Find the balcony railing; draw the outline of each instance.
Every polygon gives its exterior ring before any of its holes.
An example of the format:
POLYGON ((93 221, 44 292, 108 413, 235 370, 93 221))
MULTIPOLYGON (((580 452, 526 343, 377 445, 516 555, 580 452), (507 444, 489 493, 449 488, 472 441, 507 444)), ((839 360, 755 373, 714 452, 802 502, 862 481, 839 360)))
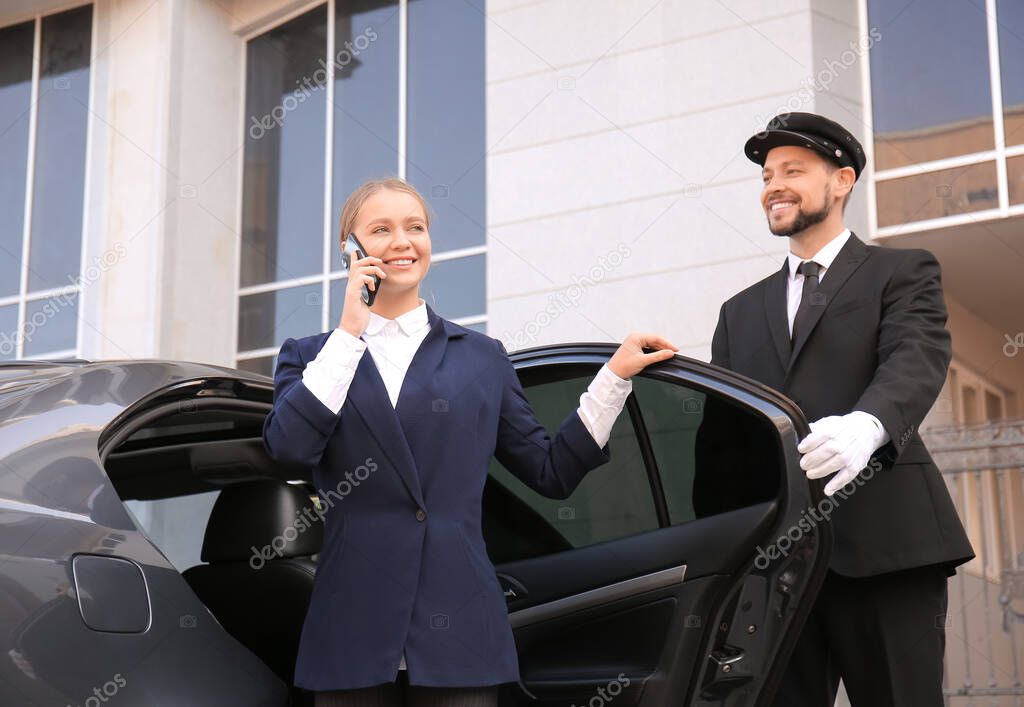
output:
POLYGON ((1024 695, 1022 654, 1018 645, 1024 617, 1024 444, 1024 419, 972 425, 931 428, 921 434, 943 475, 978 558, 960 568, 950 583, 949 605, 946 620, 946 652, 945 691, 947 704, 968 705, 973 697, 988 697, 987 705, 1021 706, 1024 695))

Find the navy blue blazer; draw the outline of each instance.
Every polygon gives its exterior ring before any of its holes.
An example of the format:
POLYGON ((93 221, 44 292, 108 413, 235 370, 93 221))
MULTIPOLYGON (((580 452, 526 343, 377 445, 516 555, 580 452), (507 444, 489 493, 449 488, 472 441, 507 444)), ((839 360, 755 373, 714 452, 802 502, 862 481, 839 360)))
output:
POLYGON ((268 453, 278 461, 310 465, 316 487, 327 507, 324 544, 319 559, 311 602, 303 627, 295 674, 295 685, 312 690, 360 688, 395 680, 404 648, 411 684, 438 686, 480 686, 519 680, 517 655, 503 592, 488 556, 481 528, 481 498, 492 456, 535 491, 552 498, 568 498, 588 471, 610 460, 609 447, 599 448, 574 409, 563 421, 553 441, 536 418, 501 341, 442 319, 427 305, 430 330, 411 362, 394 408, 368 349, 363 353, 342 408, 336 416, 302 384, 302 369, 319 351, 331 332, 284 341, 277 362, 273 408, 264 421, 263 438, 268 453))

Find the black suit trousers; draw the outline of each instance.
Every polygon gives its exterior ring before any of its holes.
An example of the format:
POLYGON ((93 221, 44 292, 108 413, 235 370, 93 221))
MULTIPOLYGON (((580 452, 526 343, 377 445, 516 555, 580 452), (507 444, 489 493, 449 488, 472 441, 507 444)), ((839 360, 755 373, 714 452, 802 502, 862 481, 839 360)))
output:
POLYGON ((873 576, 854 578, 840 575, 830 570, 796 646, 773 704, 777 707, 833 707, 841 677, 853 707, 942 707, 942 683, 946 617, 948 598, 946 568, 941 565, 930 565, 873 576))

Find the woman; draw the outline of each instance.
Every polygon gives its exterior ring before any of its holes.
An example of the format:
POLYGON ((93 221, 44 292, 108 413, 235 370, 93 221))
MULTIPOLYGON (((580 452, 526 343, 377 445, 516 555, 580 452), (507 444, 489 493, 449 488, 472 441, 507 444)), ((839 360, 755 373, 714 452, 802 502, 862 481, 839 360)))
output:
POLYGON ((351 264, 341 319, 335 330, 284 342, 278 358, 273 409, 264 423, 264 445, 275 460, 312 466, 314 482, 327 507, 324 540, 296 664, 296 685, 316 692, 316 705, 444 705, 452 707, 492 707, 497 704, 497 684, 518 681, 518 663, 503 593, 487 554, 481 530, 481 496, 492 456, 530 487, 549 497, 567 498, 589 470, 609 460, 609 433, 631 387, 630 378, 649 364, 671 358, 676 347, 660 337, 632 333, 600 371, 553 439, 537 421, 501 342, 442 319, 418 295, 431 260, 428 208, 418 191, 398 178, 367 182, 348 198, 341 217, 341 239, 353 232, 368 252, 351 264), (381 279, 372 310, 360 299, 363 284, 374 290, 374 274, 381 279))

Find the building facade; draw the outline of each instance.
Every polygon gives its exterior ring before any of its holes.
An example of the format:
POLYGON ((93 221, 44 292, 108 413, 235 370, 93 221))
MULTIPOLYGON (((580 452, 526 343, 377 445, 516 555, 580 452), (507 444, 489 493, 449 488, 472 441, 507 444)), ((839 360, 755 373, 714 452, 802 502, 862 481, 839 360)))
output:
POLYGON ((1024 566, 1024 487, 1019 474, 1024 362, 1024 9, 1018 1, 792 0, 768 4, 745 0, 98 0, 94 3, 5 0, 0 15, 0 358, 165 358, 206 361, 271 374, 281 341, 334 327, 344 283, 337 223, 345 196, 364 179, 394 174, 412 181, 432 205, 433 264, 422 294, 440 314, 503 340, 510 350, 561 341, 618 341, 633 329, 663 333, 686 354, 706 361, 721 301, 781 266, 787 242, 769 235, 759 203, 759 170, 742 155, 743 142, 777 113, 789 110, 821 112, 851 128, 868 151, 868 163, 845 214, 855 233, 884 247, 931 249, 942 265, 955 356, 947 384, 926 423, 979 556, 951 585, 947 690, 953 702, 966 695, 1023 695, 1016 641, 1018 568, 1024 566), (1009 449, 999 465, 966 451, 1009 449))

